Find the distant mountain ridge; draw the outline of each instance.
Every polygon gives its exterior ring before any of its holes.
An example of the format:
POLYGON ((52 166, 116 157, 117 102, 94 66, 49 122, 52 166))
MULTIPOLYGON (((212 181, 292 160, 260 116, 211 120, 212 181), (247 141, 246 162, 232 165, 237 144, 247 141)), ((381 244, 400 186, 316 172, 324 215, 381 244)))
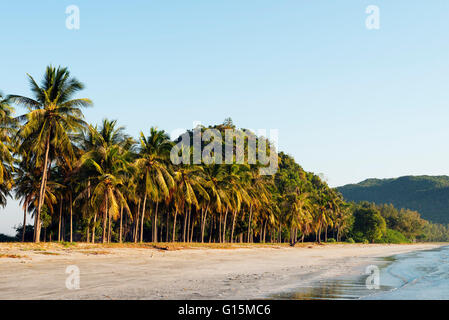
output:
POLYGON ((449 176, 405 176, 397 178, 387 179, 368 179, 356 184, 350 184, 337 188, 346 200, 358 202, 363 201, 369 201, 379 204, 390 203, 399 208, 405 208, 418 211, 424 219, 437 223, 449 224, 449 176))

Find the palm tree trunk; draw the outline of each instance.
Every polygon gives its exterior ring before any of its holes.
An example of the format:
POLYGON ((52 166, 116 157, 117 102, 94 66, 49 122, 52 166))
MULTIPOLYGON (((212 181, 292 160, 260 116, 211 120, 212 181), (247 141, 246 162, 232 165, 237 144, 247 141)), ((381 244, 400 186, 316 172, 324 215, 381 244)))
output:
POLYGON ((140 240, 141 244, 143 241, 143 226, 145 214, 146 205, 147 195, 145 192, 144 200, 142 208, 142 214, 141 219, 140 240))
POLYGON ((190 228, 191 212, 191 207, 189 207, 188 215, 187 220, 187 242, 189 242, 190 236, 190 228))
POLYGON ((265 221, 263 222, 264 224, 264 232, 263 239, 263 243, 265 243, 266 239, 267 226, 268 222, 269 221, 265 221))
POLYGON ((219 243, 222 243, 222 212, 220 211, 219 227, 219 243))
POLYGON ((234 210, 233 215, 233 220, 231 233, 231 237, 230 242, 233 243, 234 241, 233 237, 234 235, 235 222, 237 213, 237 210, 234 210))
POLYGON ((166 222, 166 235, 165 240, 168 244, 169 240, 169 213, 170 211, 167 207, 166 222))
POLYGON ((22 242, 26 241, 25 240, 26 224, 27 207, 28 205, 27 206, 27 201, 25 201, 24 206, 24 216, 23 225, 22 238, 22 242))
POLYGON ((34 242, 39 243, 40 241, 40 227, 41 229, 40 216, 41 210, 44 200, 45 191, 46 185, 47 172, 48 168, 47 168, 49 160, 50 140, 50 136, 48 136, 46 144, 46 148, 44 161, 43 168, 43 172, 39 195, 39 199, 38 204, 36 220, 36 229, 34 242))
POLYGON ((154 219, 154 233, 153 242, 158 242, 157 227, 157 223, 158 207, 158 202, 157 200, 156 205, 154 219))
POLYGON ((214 216, 211 216, 211 220, 209 226, 209 243, 211 243, 212 239, 213 227, 214 229, 215 221, 214 223, 215 219, 214 216))
POLYGON ((71 191, 69 196, 70 206, 70 241, 72 244, 73 240, 73 215, 72 198, 72 194, 71 191))
POLYGON ((186 210, 184 213, 184 217, 183 232, 183 242, 186 242, 186 231, 187 221, 187 217, 188 215, 186 210))
POLYGON ((121 204, 120 215, 120 223, 119 238, 119 242, 122 243, 122 237, 123 221, 123 204, 121 204))
POLYGON ((60 207, 59 218, 58 235, 58 242, 61 241, 61 230, 62 216, 62 212, 63 198, 61 194, 60 203, 60 207))
POLYGON ((179 209, 175 208, 175 212, 173 226, 172 241, 175 242, 176 236, 176 223, 178 210, 179 209))
POLYGON ((206 208, 202 222, 201 237, 201 242, 204 243, 204 239, 205 227, 207 216, 209 205, 209 203, 206 208))
POLYGON ((134 242, 137 243, 138 235, 138 230, 139 224, 140 218, 139 220, 140 214, 140 207, 141 199, 139 198, 138 202, 137 215, 135 221, 135 225, 134 238, 134 242))
POLYGON ((110 243, 111 241, 111 222, 112 224, 111 219, 112 221, 111 217, 111 213, 108 209, 108 238, 107 242, 110 243))
POLYGON ((322 227, 320 222, 318 233, 318 243, 321 243, 321 233, 322 227))
POLYGON ((250 210, 248 224, 247 240, 248 244, 250 241, 251 227, 252 211, 252 202, 250 205, 250 210))
POLYGON ((226 243, 226 224, 228 211, 228 207, 226 210, 226 212, 224 217, 223 226, 223 235, 222 240, 223 238, 223 243, 226 243))
POLYGON ((92 243, 95 243, 95 231, 96 225, 97 211, 95 211, 94 218, 94 220, 92 230, 92 243))
POLYGON ((195 222, 194 215, 192 215, 192 222, 191 226, 190 239, 189 241, 191 242, 193 241, 193 237, 195 222))
POLYGON ((108 197, 106 193, 105 198, 106 205, 105 208, 103 215, 103 230, 102 243, 106 243, 106 230, 107 224, 108 206, 108 197))

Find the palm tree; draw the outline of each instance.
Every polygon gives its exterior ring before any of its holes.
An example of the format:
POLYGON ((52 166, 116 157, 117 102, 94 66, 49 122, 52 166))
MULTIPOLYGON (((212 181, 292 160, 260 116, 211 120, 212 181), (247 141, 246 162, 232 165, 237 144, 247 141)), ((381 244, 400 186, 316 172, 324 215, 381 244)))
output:
POLYGON ((225 166, 214 164, 210 165, 204 165, 204 176, 206 181, 205 188, 207 191, 211 201, 211 209, 215 211, 215 213, 219 214, 219 242, 224 242, 223 232, 225 228, 225 223, 223 224, 227 217, 227 213, 231 204, 229 193, 229 185, 231 182, 227 171, 225 166), (223 213, 224 215, 224 221, 223 218, 223 213))
POLYGON ((14 160, 12 154, 14 150, 11 139, 10 137, 14 134, 16 123, 12 116, 14 109, 10 105, 10 97, 4 97, 0 91, 0 205, 4 207, 6 204, 6 198, 8 195, 13 183, 12 174, 14 160))
POLYGON ((69 71, 65 68, 48 66, 40 87, 32 77, 28 75, 34 99, 18 95, 10 95, 11 101, 27 108, 29 112, 17 119, 24 123, 17 133, 21 141, 20 151, 33 154, 36 159, 36 165, 41 168, 42 178, 37 209, 37 226, 35 242, 40 242, 40 214, 43 203, 47 180, 47 176, 53 160, 50 151, 52 149, 60 154, 63 153, 71 155, 74 151, 68 134, 81 131, 86 124, 83 119, 81 108, 93 105, 89 99, 72 99, 75 94, 84 88, 83 84, 76 79, 71 77, 69 71))
POLYGON ((135 162, 135 166, 139 171, 142 178, 144 197, 142 208, 141 223, 141 235, 140 240, 143 241, 143 223, 145 215, 147 197, 156 205, 153 224, 153 242, 157 242, 157 225, 158 203, 164 198, 169 197, 169 193, 175 186, 174 180, 168 169, 168 161, 171 149, 173 145, 165 131, 160 131, 153 127, 150 130, 150 135, 146 138, 142 131, 140 134, 140 144, 139 157, 135 162))
MULTIPOLYGON (((111 224, 111 219, 117 220, 119 216, 119 208, 121 207, 125 208, 128 212, 130 211, 127 202, 120 189, 120 186, 124 184, 122 174, 124 168, 123 163, 116 153, 117 149, 111 149, 107 155, 111 158, 117 158, 113 161, 112 168, 111 172, 107 172, 93 159, 86 160, 86 164, 93 166, 96 170, 97 174, 94 178, 96 185, 92 192, 92 206, 103 212, 103 235, 102 242, 106 243, 106 227, 107 219, 111 224)), ((107 240, 110 241, 110 224, 107 240)))
POLYGON ((123 134, 124 127, 116 127, 116 121, 110 121, 105 119, 100 130, 95 127, 89 126, 87 135, 84 138, 84 145, 83 149, 88 150, 81 157, 78 165, 84 169, 89 180, 81 195, 91 194, 90 205, 94 208, 95 212, 103 212, 103 233, 102 242, 106 243, 106 224, 109 219, 108 241, 110 241, 111 229, 111 220, 119 217, 119 208, 125 208, 129 214, 129 208, 125 198, 121 191, 121 187, 124 185, 126 177, 129 171, 129 165, 127 158, 126 148, 132 144, 131 139, 127 136, 123 134))
POLYGON ((257 211, 262 209, 268 207, 269 203, 270 194, 267 187, 273 183, 265 176, 260 175, 257 166, 253 166, 250 171, 250 180, 247 184, 247 188, 250 199, 248 224, 247 239, 248 243, 252 241, 252 227, 253 211, 257 211))
POLYGON ((305 235, 310 231, 310 224, 312 221, 312 207, 308 193, 301 193, 298 187, 293 193, 287 197, 286 202, 288 218, 290 226, 290 244, 293 245, 297 242, 297 231, 300 230, 302 234, 302 241, 305 235))
POLYGON ((206 181, 202 176, 203 168, 199 166, 185 166, 180 166, 174 174, 174 179, 176 183, 176 187, 174 196, 175 206, 175 213, 173 229, 173 240, 174 242, 176 229, 176 219, 179 208, 188 208, 190 209, 193 204, 197 209, 201 208, 198 199, 203 200, 202 214, 201 219, 201 230, 202 243, 204 240, 204 227, 205 221, 209 207, 210 197, 205 189, 206 181))

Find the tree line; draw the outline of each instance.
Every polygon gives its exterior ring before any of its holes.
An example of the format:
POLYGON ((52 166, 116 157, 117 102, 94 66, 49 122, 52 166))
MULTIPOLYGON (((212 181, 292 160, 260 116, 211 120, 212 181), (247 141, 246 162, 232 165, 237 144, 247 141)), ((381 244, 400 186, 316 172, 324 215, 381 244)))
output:
MULTIPOLYGON (((299 241, 339 241, 348 240, 373 242, 388 239, 386 230, 396 230, 408 239, 429 240, 435 241, 435 237, 420 237, 421 233, 401 231, 391 224, 388 229, 385 222, 393 219, 381 217, 379 227, 375 220, 363 221, 359 216, 360 210, 372 210, 376 217, 378 209, 346 203, 338 191, 328 186, 319 176, 303 170, 292 157, 282 152, 278 152, 278 171, 273 175, 261 175, 259 171, 262 164, 204 164, 173 164, 169 155, 180 138, 172 140, 165 131, 152 127, 146 133, 142 131, 137 139, 132 137, 114 120, 104 119, 100 125, 89 125, 84 119, 83 108, 92 106, 92 101, 86 98, 75 98, 76 94, 84 88, 83 84, 71 75, 67 68, 48 66, 40 85, 28 74, 32 96, 0 95, 0 205, 5 206, 9 196, 20 200, 23 211, 23 221, 17 240, 38 242, 42 241, 129 242, 210 242, 219 243, 248 242, 288 242, 293 245, 299 241), (23 115, 15 116, 13 106, 22 106, 28 111, 23 115), (30 215, 34 220, 34 225, 26 225, 30 215)), ((236 129, 231 119, 226 119, 221 125, 209 126, 223 134, 229 128, 247 136, 248 130, 236 129)), ((367 213, 364 218, 372 216, 367 213)))

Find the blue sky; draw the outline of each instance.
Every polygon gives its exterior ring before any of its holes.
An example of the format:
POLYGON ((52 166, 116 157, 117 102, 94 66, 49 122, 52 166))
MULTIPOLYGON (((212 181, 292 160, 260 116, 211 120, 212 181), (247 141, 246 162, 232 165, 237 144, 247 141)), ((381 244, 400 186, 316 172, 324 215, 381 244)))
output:
MULTIPOLYGON (((449 117, 449 4, 448 0, 414 1, 394 0, 347 1, 201 0, 154 1, 80 1, 43 0, 9 2, 0 4, 0 89, 5 93, 30 95, 25 73, 40 79, 47 64, 68 66, 74 76, 86 84, 86 89, 80 96, 92 98, 96 106, 84 113, 88 121, 96 123, 105 117, 116 119, 134 135, 155 125, 169 132, 178 128, 190 128, 195 120, 207 125, 219 123, 231 116, 238 127, 279 130, 279 148, 292 155, 306 170, 324 174, 332 187, 373 177, 382 178, 423 174, 447 174, 449 127, 446 122, 449 117), (365 26, 367 5, 377 5, 380 10, 380 30, 368 30, 365 26), (80 30, 67 30, 65 8, 73 4, 80 8, 80 30)), ((20 222, 21 214, 16 203, 12 203, 5 209, 0 209, 0 233, 13 233, 11 226, 20 222)))

